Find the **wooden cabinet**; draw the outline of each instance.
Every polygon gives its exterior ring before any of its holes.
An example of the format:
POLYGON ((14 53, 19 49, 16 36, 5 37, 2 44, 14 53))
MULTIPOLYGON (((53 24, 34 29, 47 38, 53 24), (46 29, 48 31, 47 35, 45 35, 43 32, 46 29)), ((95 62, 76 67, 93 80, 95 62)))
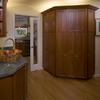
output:
POLYGON ((24 66, 14 74, 15 75, 10 76, 0 79, 0 99, 3 100, 26 100, 26 95, 27 97, 26 93, 27 95, 27 72, 26 65, 24 66))
POLYGON ((43 33, 43 57, 44 55, 43 60, 43 65, 44 69, 45 69, 50 72, 50 73, 55 74, 55 68, 56 64, 55 66, 56 59, 54 58, 56 58, 55 54, 56 46, 56 42, 55 38, 56 40, 55 35, 56 37, 55 28, 55 13, 56 12, 52 11, 46 14, 44 14, 43 19, 44 20, 43 23, 44 21, 43 27, 44 25, 43 30, 44 30, 43 33))
POLYGON ((24 67, 18 71, 13 77, 13 98, 14 96, 13 100, 26 100, 27 88, 27 71, 26 67, 24 67))
POLYGON ((2 37, 6 36, 6 32, 7 34, 6 29, 6 6, 7 0, 2 0, 1 3, 2 1, 2 6, 0 6, 0 37, 2 37))
POLYGON ((25 56, 30 56, 30 40, 25 40, 17 39, 16 38, 15 43, 16 48, 22 50, 22 55, 25 56))
POLYGON ((12 97, 12 78, 11 77, 8 77, 0 79, 0 99, 3 100, 13 100, 12 97))
POLYGON ((95 60, 95 55, 94 57, 95 51, 94 53, 95 44, 94 46, 95 40, 95 11, 97 8, 93 6, 89 5, 79 5, 77 6, 66 6, 54 7, 46 11, 42 12, 43 16, 43 65, 44 69, 56 76, 64 76, 74 78, 90 78, 94 74, 95 68, 94 64, 95 60))

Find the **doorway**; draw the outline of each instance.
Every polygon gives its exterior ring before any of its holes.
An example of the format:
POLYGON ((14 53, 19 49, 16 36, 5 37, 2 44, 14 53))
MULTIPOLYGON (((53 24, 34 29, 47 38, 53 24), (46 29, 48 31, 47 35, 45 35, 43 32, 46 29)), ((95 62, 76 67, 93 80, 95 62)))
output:
POLYGON ((41 52, 40 44, 41 46, 40 42, 41 44, 40 40, 41 36, 40 38, 40 21, 39 17, 30 17, 30 34, 31 32, 30 37, 30 62, 31 70, 34 70, 32 71, 37 70, 41 68, 41 57, 40 54, 41 56, 40 52, 41 52))
POLYGON ((22 52, 25 53, 25 51, 29 52, 28 58, 30 58, 30 60, 28 60, 30 63, 30 70, 32 71, 36 70, 41 69, 42 66, 41 65, 42 60, 41 59, 41 49, 42 51, 41 46, 42 44, 41 43, 40 28, 40 18, 35 16, 33 17, 21 15, 15 15, 15 27, 14 32, 15 42, 16 42, 15 45, 17 44, 18 47, 18 40, 20 40, 21 46, 19 43, 19 48, 17 47, 18 49, 22 49, 22 52), (23 41, 29 41, 28 44, 29 42, 28 46, 27 43, 23 43, 23 41), (25 48, 24 45, 27 45, 25 48), (16 41, 17 40, 17 43, 16 41))

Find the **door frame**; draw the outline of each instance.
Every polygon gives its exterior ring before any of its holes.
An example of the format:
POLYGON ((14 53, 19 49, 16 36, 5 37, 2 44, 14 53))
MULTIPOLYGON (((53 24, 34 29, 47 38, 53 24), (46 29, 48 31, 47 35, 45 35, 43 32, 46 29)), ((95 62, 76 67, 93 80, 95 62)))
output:
POLYGON ((32 17, 30 17, 30 34, 31 32, 30 37, 30 70, 32 71, 44 69, 42 67, 42 39, 41 30, 40 17, 36 16, 32 17), (38 47, 37 48, 37 55, 38 63, 36 64, 34 64, 34 57, 32 56, 34 51, 33 46, 34 48, 33 42, 34 34, 32 34, 34 30, 33 27, 33 21, 36 20, 38 21, 38 30, 37 39, 38 37, 37 43, 38 47), (32 39, 32 37, 33 37, 33 38, 32 39))

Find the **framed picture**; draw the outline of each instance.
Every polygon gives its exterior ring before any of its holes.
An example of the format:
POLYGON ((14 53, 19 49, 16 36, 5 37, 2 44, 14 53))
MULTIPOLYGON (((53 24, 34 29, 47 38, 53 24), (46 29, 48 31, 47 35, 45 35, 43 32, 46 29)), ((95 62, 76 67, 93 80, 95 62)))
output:
POLYGON ((27 36, 27 28, 15 28, 15 35, 14 33, 15 37, 15 38, 19 38, 27 36))
POLYGON ((3 0, 0 0, 0 5, 2 8, 3 4, 3 0))
POLYGON ((96 21, 96 35, 100 35, 100 18, 97 18, 96 21))

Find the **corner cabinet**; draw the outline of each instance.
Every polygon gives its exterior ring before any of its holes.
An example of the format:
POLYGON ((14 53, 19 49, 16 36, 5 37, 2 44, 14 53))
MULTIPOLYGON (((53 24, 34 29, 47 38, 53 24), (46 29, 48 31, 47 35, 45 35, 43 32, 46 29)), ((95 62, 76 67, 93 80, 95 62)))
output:
POLYGON ((87 79, 92 77, 95 71, 95 31, 96 33, 95 26, 95 10, 99 9, 95 7, 90 5, 76 5, 74 6, 62 6, 54 7, 43 12, 42 11, 43 17, 43 66, 45 70, 56 76, 59 76, 73 78, 80 78, 87 79))
POLYGON ((0 37, 5 37, 7 32, 6 31, 6 5, 8 0, 0 0, 0 37))
POLYGON ((26 100, 27 98, 27 64, 23 65, 21 69, 20 69, 13 75, 7 77, 1 78, 0 79, 0 100, 26 100))

